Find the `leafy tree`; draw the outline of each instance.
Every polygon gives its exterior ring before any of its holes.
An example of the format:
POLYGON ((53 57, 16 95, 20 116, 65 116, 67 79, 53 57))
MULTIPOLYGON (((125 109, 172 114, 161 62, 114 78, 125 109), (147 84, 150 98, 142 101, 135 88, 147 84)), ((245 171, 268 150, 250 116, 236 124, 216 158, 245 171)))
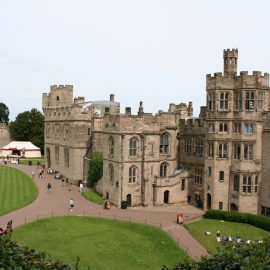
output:
POLYGON ((18 245, 15 241, 10 240, 7 236, 0 236, 0 269, 8 269, 29 270, 33 270, 37 269, 42 270, 71 270, 71 267, 61 262, 57 261, 53 261, 48 258, 48 256, 43 253, 39 253, 32 249, 18 245))
POLYGON ((9 110, 7 106, 3 103, 0 103, 0 123, 4 123, 8 124, 9 120, 9 110))
POLYGON ((263 242, 260 241, 248 243, 244 242, 236 243, 232 242, 228 242, 221 246, 219 252, 211 257, 203 257, 200 261, 196 262, 189 260, 183 262, 174 267, 170 268, 164 266, 161 270, 208 270, 212 269, 225 270, 235 270, 266 269, 270 269, 270 238, 268 238, 263 240, 263 242))
POLYGON ((103 174, 103 159, 102 154, 101 154, 97 152, 95 154, 94 152, 91 159, 89 162, 88 180, 88 185, 92 187, 93 187, 102 176, 103 174))
POLYGON ((41 149, 41 150, 43 154, 44 148, 44 117, 42 113, 36 109, 32 109, 31 111, 26 111, 21 113, 17 115, 15 121, 10 123, 10 133, 11 137, 13 140, 22 141, 30 141, 41 149))

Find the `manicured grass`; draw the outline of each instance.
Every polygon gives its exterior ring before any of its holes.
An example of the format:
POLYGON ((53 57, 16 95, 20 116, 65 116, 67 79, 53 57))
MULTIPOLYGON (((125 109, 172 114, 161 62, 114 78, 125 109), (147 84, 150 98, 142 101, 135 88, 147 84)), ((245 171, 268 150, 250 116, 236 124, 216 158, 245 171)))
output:
POLYGON ((100 205, 104 204, 105 201, 99 193, 92 191, 85 191, 87 192, 83 192, 83 196, 90 201, 100 205))
POLYGON ((19 164, 29 165, 29 162, 33 163, 31 164, 34 165, 43 165, 44 163, 44 159, 33 159, 35 158, 31 159, 26 159, 22 158, 19 160, 19 164))
POLYGON ((83 270, 88 268, 94 270, 119 270, 123 269, 132 270, 160 270, 163 264, 168 266, 172 266, 183 259, 186 255, 168 235, 164 231, 150 226, 132 223, 87 217, 65 216, 67 217, 57 217, 40 220, 15 229, 11 237, 21 244, 37 250, 49 253, 53 259, 59 259, 73 266, 78 255, 80 259, 79 269, 83 270))
POLYGON ((213 254, 213 253, 217 252, 217 248, 220 244, 216 243, 216 235, 217 231, 220 231, 221 236, 230 236, 233 238, 237 236, 244 240, 258 240, 268 236, 270 236, 270 232, 255 227, 247 224, 229 222, 217 220, 207 219, 201 219, 203 220, 184 225, 192 235, 207 249, 209 253, 213 254), (211 232, 211 235, 205 235, 205 232, 211 232))
POLYGON ((0 216, 10 212, 27 205, 31 203, 38 195, 38 191, 37 187, 33 181, 24 173, 16 169, 4 166, 0 166, 0 216))

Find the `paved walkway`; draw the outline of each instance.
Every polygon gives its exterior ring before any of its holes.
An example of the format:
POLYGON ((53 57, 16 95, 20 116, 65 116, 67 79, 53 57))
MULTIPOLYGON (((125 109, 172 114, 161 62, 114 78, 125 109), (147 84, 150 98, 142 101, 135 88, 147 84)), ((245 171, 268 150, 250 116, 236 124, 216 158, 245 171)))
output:
POLYGON ((45 178, 41 179, 38 178, 39 168, 35 166, 21 165, 9 165, 25 172, 30 176, 33 169, 35 169, 35 181, 39 190, 39 195, 35 201, 29 205, 6 215, 0 217, 0 227, 5 227, 8 221, 12 219, 14 227, 20 226, 27 223, 44 217, 66 215, 79 215, 94 216, 119 220, 123 220, 153 225, 161 228, 169 234, 178 244, 182 248, 194 259, 198 259, 202 256, 208 255, 206 250, 193 238, 183 226, 176 224, 176 214, 180 212, 184 213, 185 222, 200 218, 203 213, 202 211, 187 204, 176 205, 164 207, 140 207, 124 209, 113 207, 109 210, 104 210, 102 206, 90 202, 81 195, 77 186, 72 185, 71 188, 61 186, 61 180, 57 180, 53 179, 52 175, 45 175, 45 178), (73 212, 69 212, 69 198, 73 198, 75 205, 73 212), (47 185, 49 181, 52 185, 52 191, 47 193, 47 185))

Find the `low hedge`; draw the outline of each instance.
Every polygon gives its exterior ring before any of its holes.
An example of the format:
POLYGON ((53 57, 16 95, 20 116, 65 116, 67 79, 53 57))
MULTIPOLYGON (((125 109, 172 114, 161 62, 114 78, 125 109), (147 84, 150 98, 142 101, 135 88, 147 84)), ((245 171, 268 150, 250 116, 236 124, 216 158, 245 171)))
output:
POLYGON ((220 210, 216 210, 210 209, 204 214, 204 218, 211 219, 215 219, 227 221, 231 222, 244 223, 249 224, 254 226, 265 230, 270 231, 270 218, 247 213, 233 212, 228 212, 220 210))

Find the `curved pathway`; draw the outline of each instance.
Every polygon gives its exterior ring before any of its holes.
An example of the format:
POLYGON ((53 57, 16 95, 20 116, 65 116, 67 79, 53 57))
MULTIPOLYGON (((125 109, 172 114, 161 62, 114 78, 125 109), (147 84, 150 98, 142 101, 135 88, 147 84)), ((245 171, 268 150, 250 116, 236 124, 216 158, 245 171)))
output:
POLYGON ((208 255, 206 249, 193 238, 183 226, 176 224, 176 214, 181 211, 184 215, 186 221, 197 219, 201 217, 204 212, 187 204, 170 206, 160 208, 158 207, 140 207, 124 209, 113 207, 109 210, 104 210, 102 206, 90 202, 81 195, 77 186, 72 185, 71 188, 65 186, 61 186, 61 180, 55 180, 52 175, 45 175, 45 178, 39 180, 38 176, 39 168, 35 166, 21 165, 9 165, 23 171, 31 177, 31 173, 34 168, 35 172, 35 178, 34 180, 37 185, 39 190, 39 194, 36 200, 27 206, 0 217, 0 227, 5 228, 8 221, 12 219, 14 227, 20 226, 27 223, 44 217, 66 215, 77 215, 96 216, 106 218, 110 218, 118 220, 123 220, 153 225, 161 228, 169 234, 178 244, 182 249, 186 250, 189 255, 195 259, 198 259, 202 256, 208 255), (69 198, 73 198, 75 205, 73 212, 69 212, 69 198), (52 186, 52 191, 47 193, 47 185, 49 181, 52 186))

